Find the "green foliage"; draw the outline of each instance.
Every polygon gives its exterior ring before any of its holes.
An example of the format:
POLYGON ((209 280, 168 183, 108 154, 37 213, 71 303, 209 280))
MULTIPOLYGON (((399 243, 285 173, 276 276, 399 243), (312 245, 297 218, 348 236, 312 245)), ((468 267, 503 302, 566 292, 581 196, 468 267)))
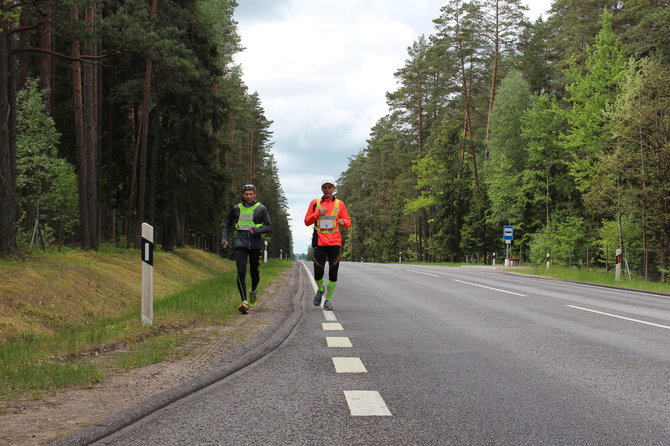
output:
POLYGON ((572 216, 564 216, 556 214, 549 224, 533 235, 530 245, 530 254, 531 262, 537 264, 541 264, 545 262, 547 253, 550 254, 552 263, 568 266, 577 265, 584 265, 586 262, 585 253, 590 241, 587 236, 588 233, 586 224, 583 218, 572 216))
POLYGON ((20 7, 15 0, 0 0, 0 23, 3 25, 0 29, 2 32, 15 26, 18 25, 20 16, 22 11, 21 5, 20 7))
POLYGON ((538 18, 536 22, 532 24, 526 24, 519 38, 518 48, 519 50, 515 58, 516 66, 522 73, 524 77, 529 83, 531 91, 536 94, 545 93, 549 93, 557 82, 557 80, 554 76, 555 72, 555 61, 558 57, 557 50, 547 43, 552 33, 552 29, 547 22, 543 21, 542 18, 538 18))
POLYGON ((528 231, 533 232, 542 226, 548 223, 551 215, 556 210, 561 210, 565 208, 572 208, 576 205, 572 199, 575 189, 573 179, 568 173, 568 156, 559 143, 559 136, 565 125, 562 112, 559 108, 556 99, 546 94, 533 98, 532 105, 523 114, 521 118, 521 135, 527 142, 527 166, 521 174, 521 181, 522 195, 525 199, 528 209, 527 218, 525 224, 528 231))
POLYGON ((622 38, 636 58, 651 57, 657 57, 662 64, 666 66, 670 64, 670 6, 667 1, 650 2, 641 0, 627 2, 625 11, 629 24, 622 38))
POLYGON ((407 151, 400 153, 403 147, 416 147, 412 141, 414 135, 401 131, 397 115, 382 118, 372 130, 373 135, 365 151, 350 159, 349 168, 342 175, 339 182, 338 196, 346 202, 353 226, 347 231, 344 249, 344 257, 354 260, 377 261, 389 261, 398 257, 398 253, 407 251, 409 242, 406 235, 414 223, 413 218, 402 214, 407 197, 414 194, 414 179, 412 170, 406 169, 407 163, 411 163, 412 154, 407 151), (379 202, 390 205, 379 206, 379 202))
POLYGON ((42 95, 35 79, 29 79, 24 89, 19 92, 17 99, 18 111, 17 116, 18 126, 17 149, 17 185, 19 213, 19 240, 30 241, 39 206, 40 229, 45 243, 51 244, 56 242, 61 246, 65 240, 72 240, 78 219, 77 184, 74 169, 66 160, 58 157, 57 150, 60 136, 55 127, 53 119, 46 113, 42 95))
POLYGON ((633 216, 622 216, 621 227, 618 220, 609 220, 603 222, 597 233, 598 241, 598 252, 597 265, 611 267, 615 264, 616 249, 623 246, 624 256, 631 269, 640 271, 644 261, 644 250, 641 241, 642 228, 633 216))
POLYGON ((527 143, 521 132, 521 118, 530 105, 530 92, 528 83, 524 80, 519 72, 515 71, 503 79, 491 116, 491 137, 487 144, 490 159, 485 164, 486 181, 490 206, 491 222, 497 225, 506 224, 513 224, 517 227, 525 221, 525 200, 523 199, 522 176, 525 171, 528 160, 527 143))
POLYGON ((670 215, 667 180, 668 115, 667 38, 667 2, 588 0, 555 0, 548 20, 522 24, 512 20, 520 9, 518 3, 448 0, 435 21, 436 35, 420 39, 409 48, 406 64, 395 72, 399 89, 386 95, 392 113, 380 120, 372 130, 366 149, 352 158, 339 186, 356 220, 344 254, 354 258, 395 261, 396 250, 422 261, 480 259, 503 248, 499 226, 512 223, 517 231, 512 249, 531 256, 534 263, 544 263, 548 251, 556 263, 601 267, 614 251, 613 239, 623 239, 630 267, 663 277, 670 269, 666 248, 670 246, 670 215), (485 111, 491 102, 491 62, 496 54, 500 56, 498 74, 502 79, 489 117, 485 111), (492 26, 496 3, 512 15, 500 19, 511 26, 497 36, 492 26), (378 212, 377 202, 402 203, 402 219, 395 213, 378 212), (625 69, 627 55, 657 55, 652 59, 625 69), (495 37, 505 44, 496 52, 495 37), (486 126, 490 123, 490 138, 484 139, 486 126))
MULTIPOLYGON (((85 127, 91 125, 101 131, 95 145, 85 150, 98 152, 98 175, 101 234, 103 242, 134 244, 138 237, 139 221, 148 221, 156 227, 157 240, 167 251, 189 242, 216 251, 224 217, 233 201, 237 201, 240 184, 257 182, 263 201, 270 210, 275 228, 270 247, 271 256, 291 252, 292 244, 286 203, 271 152, 272 136, 259 96, 248 91, 241 79, 241 68, 234 63, 234 55, 242 50, 234 18, 235 0, 188 0, 176 2, 157 2, 158 11, 153 17, 149 9, 152 2, 141 0, 124 0, 107 4, 92 26, 85 21, 84 12, 91 2, 79 2, 79 17, 72 17, 69 2, 53 2, 48 5, 23 3, 21 20, 27 24, 21 34, 32 47, 44 37, 39 33, 48 30, 57 46, 49 49, 59 53, 69 53, 69 42, 80 42, 79 48, 84 55, 96 45, 101 53, 96 110, 84 110, 85 127), (150 92, 146 160, 139 156, 141 105, 145 91, 150 92), (90 121, 91 115, 99 119, 97 123, 90 121)), ((44 101, 51 105, 52 123, 38 124, 37 111, 24 119, 33 135, 28 137, 22 127, 16 133, 23 138, 19 166, 22 172, 19 187, 21 239, 25 242, 31 238, 39 198, 41 205, 42 234, 48 243, 77 243, 75 234, 77 202, 67 194, 70 189, 78 190, 74 171, 56 159, 60 157, 78 163, 73 117, 72 61, 53 57, 54 68, 47 68, 38 52, 21 54, 28 63, 24 67, 46 84, 51 78, 52 90, 44 101), (35 139, 41 125, 43 142, 35 139)), ((17 11, 16 2, 4 2, 2 13, 17 11)), ((84 168, 79 165, 77 171, 83 176, 84 168)))
POLYGON ((571 60, 569 69, 564 73, 570 81, 566 89, 569 94, 567 99, 572 107, 566 115, 568 127, 562 137, 563 147, 571 153, 570 173, 574 177, 578 189, 583 193, 588 193, 594 178, 597 174, 596 159, 608 150, 611 135, 606 111, 615 101, 624 72, 626 57, 623 45, 612 29, 612 13, 604 12, 601 17, 601 30, 598 34, 594 45, 586 49, 587 58, 583 68, 577 64, 575 56, 571 60))
MULTIPOLYGON (((664 280, 670 259, 670 243, 667 238, 670 231, 670 177, 670 116, 667 111, 670 100, 670 69, 655 59, 644 59, 629 64, 622 86, 622 91, 610 113, 613 124, 613 141, 615 148, 613 152, 600 160, 601 179, 597 194, 590 194, 591 206, 609 206, 626 215, 631 215, 639 226, 641 233, 637 239, 642 239, 645 259, 643 266, 644 276, 659 273, 664 280), (650 271, 649 259, 655 259, 658 266, 658 271, 650 271)), ((627 241, 633 239, 626 234, 627 241)))
POLYGON ((233 18, 234 9, 237 5, 237 0, 203 0, 198 3, 197 7, 204 26, 212 29, 212 41, 220 46, 221 63, 226 67, 232 63, 234 54, 242 50, 239 36, 236 29, 236 23, 233 18))
MULTIPOLYGON (((485 263, 489 252, 496 251, 497 244, 494 242, 495 236, 493 236, 494 226, 489 223, 490 219, 489 211, 490 207, 485 191, 481 190, 475 190, 469 202, 468 211, 463 220, 460 232, 460 238, 459 247, 463 253, 470 261, 474 258, 477 263, 485 263)), ((452 256, 451 261, 459 260, 452 256)))

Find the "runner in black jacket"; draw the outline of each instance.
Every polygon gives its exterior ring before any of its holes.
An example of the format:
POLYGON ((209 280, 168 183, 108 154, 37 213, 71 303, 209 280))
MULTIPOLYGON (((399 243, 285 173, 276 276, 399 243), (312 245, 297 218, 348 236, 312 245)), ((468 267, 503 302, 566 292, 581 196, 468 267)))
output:
POLYGON ((232 231, 236 232, 234 247, 237 270, 237 286, 242 302, 238 310, 247 315, 250 306, 255 307, 257 303, 257 294, 256 289, 260 279, 259 265, 263 246, 262 234, 272 232, 272 223, 267 209, 260 203, 255 201, 256 197, 256 189, 254 185, 248 184, 242 187, 242 202, 233 206, 227 216, 221 244, 224 249, 228 247, 232 231), (246 272, 247 257, 249 258, 251 285, 251 290, 247 301, 246 272))

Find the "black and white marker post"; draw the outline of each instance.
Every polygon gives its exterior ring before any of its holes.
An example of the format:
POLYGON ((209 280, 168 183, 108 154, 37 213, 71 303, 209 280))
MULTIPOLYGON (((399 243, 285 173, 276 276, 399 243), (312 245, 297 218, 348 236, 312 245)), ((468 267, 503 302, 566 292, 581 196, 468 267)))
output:
POLYGON ((153 233, 154 231, 152 226, 143 222, 142 227, 141 252, 142 266, 142 295, 141 314, 142 326, 153 326, 153 254, 154 244, 153 233))

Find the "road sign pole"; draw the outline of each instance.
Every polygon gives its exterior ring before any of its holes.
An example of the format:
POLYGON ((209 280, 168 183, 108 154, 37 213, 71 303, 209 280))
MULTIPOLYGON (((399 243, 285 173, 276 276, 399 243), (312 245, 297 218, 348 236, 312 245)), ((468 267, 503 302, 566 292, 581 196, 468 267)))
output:
POLYGON ((507 226, 503 226, 503 238, 506 243, 506 251, 505 266, 510 266, 510 244, 514 237, 514 227, 510 225, 505 225, 507 226))
POLYGON ((154 231, 153 227, 146 223, 142 223, 142 230, 141 252, 142 266, 142 292, 141 315, 142 326, 153 326, 153 267, 154 231))

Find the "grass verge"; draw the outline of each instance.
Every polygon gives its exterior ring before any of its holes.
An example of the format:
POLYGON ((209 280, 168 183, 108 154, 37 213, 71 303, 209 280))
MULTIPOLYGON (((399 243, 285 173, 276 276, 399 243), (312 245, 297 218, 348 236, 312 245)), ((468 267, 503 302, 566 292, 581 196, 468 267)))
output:
POLYGON ((606 272, 605 270, 584 269, 572 267, 552 266, 547 270, 546 266, 536 267, 520 268, 514 271, 521 274, 528 274, 563 280, 595 284, 632 289, 637 290, 666 293, 670 294, 670 284, 656 282, 652 282, 634 278, 630 279, 622 275, 621 281, 616 282, 613 271, 606 272))
MULTIPOLYGON (((595 284, 639 290, 670 294, 670 284, 646 281, 642 279, 636 278, 628 279, 622 272, 622 277, 619 282, 615 281, 614 270, 607 271, 595 269, 587 269, 575 267, 553 266, 548 270, 545 266, 523 266, 508 270, 520 274, 527 274, 562 280, 595 284)), ((447 266, 455 267, 464 266, 475 266, 475 264, 470 264, 446 262, 427 263, 423 262, 406 262, 405 265, 416 264, 414 265, 447 266)))
MULTIPOLYGON (((93 254, 94 259, 82 259, 81 254, 76 253, 72 262, 46 257, 32 258, 27 269, 25 262, 6 262, 0 265, 0 273, 6 273, 10 268, 16 296, 21 295, 18 285, 25 282, 16 279, 25 275, 35 280, 35 269, 48 272, 45 276, 54 278, 54 270, 71 279, 70 269, 80 270, 83 265, 87 277, 97 276, 96 281, 90 280, 79 298, 88 307, 85 318, 71 317, 56 310, 67 311, 70 301, 49 303, 49 292, 43 295, 37 308, 49 308, 46 325, 39 311, 27 303, 17 303, 2 294, 5 305, 20 308, 14 315, 20 320, 13 325, 18 326, 28 319, 32 328, 17 335, 0 338, 0 405, 19 397, 40 398, 48 392, 72 386, 89 386, 118 371, 124 371, 188 354, 188 350, 179 348, 190 340, 188 330, 192 327, 222 324, 237 311, 239 300, 236 287, 236 273, 231 262, 210 254, 186 250, 173 254, 163 254, 163 266, 173 264, 179 271, 175 275, 158 277, 159 289, 169 291, 157 295, 154 304, 154 327, 141 327, 140 302, 136 296, 129 300, 120 299, 129 292, 124 289, 116 289, 112 300, 117 300, 117 306, 112 305, 104 298, 89 299, 93 289, 107 289, 109 280, 118 285, 115 274, 105 276, 98 269, 113 271, 120 265, 123 271, 128 256, 137 264, 136 251, 93 254), (184 262, 193 265, 190 274, 184 262), (190 284, 194 276, 199 281, 190 284)), ((260 291, 275 277, 290 268, 293 262, 271 258, 262 268, 260 291)), ((42 286, 60 289, 61 283, 42 282, 42 286)), ((29 290, 39 288, 32 281, 29 290)))

